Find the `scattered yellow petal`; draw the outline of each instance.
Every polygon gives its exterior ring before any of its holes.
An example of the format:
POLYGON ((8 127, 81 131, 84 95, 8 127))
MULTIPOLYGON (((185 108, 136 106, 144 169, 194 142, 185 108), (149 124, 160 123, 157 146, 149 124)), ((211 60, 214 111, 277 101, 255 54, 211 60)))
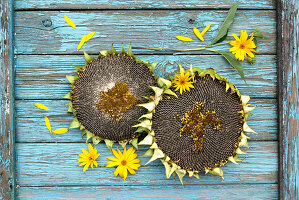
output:
POLYGON ((208 31, 211 25, 212 24, 210 24, 205 27, 205 28, 201 33, 202 36, 208 31))
POLYGON ((194 40, 192 39, 187 37, 181 36, 176 36, 177 39, 182 41, 186 41, 190 42, 194 40))
POLYGON ((81 40, 77 48, 77 50, 80 50, 81 48, 84 44, 86 40, 87 35, 86 37, 85 33, 81 40))
POLYGON ((46 126, 51 134, 52 131, 49 119, 47 119, 49 118, 45 116, 44 118, 46 126))
POLYGON ((86 42, 92 38, 96 32, 93 32, 89 33, 87 36, 86 34, 85 42, 86 42))
POLYGON ((48 107, 44 105, 39 103, 35 103, 34 105, 38 108, 44 110, 49 110, 49 108, 48 107))
POLYGON ((75 23, 69 18, 65 15, 64 14, 64 18, 68 25, 69 24, 72 28, 77 29, 75 23))
POLYGON ((62 128, 54 130, 53 129, 53 133, 58 134, 62 134, 68 132, 68 129, 66 128, 62 128))
POLYGON ((196 27, 193 27, 194 34, 202 41, 204 41, 204 40, 201 33, 200 32, 196 27))

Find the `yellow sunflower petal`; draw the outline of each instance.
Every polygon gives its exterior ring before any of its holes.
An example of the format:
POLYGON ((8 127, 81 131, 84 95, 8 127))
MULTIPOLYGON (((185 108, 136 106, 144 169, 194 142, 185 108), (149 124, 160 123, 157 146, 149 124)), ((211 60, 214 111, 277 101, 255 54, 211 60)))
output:
POLYGON ((135 164, 140 163, 140 159, 135 159, 131 161, 126 164, 130 166, 131 164, 135 164))
POLYGON ((125 168, 123 172, 124 181, 126 179, 127 175, 127 168, 125 168))
POLYGON ((208 24, 205 28, 201 33, 202 36, 208 31, 211 25, 212 24, 208 24))
POLYGON ((68 132, 68 129, 66 128, 62 128, 58 129, 51 131, 56 134, 62 134, 68 132))
POLYGON ((82 153, 79 153, 79 156, 83 158, 88 158, 89 156, 82 153))
POLYGON ((135 170, 136 170, 142 165, 138 164, 133 164, 128 167, 130 167, 135 170))
POLYGON ((183 36, 176 36, 176 37, 178 40, 190 42, 194 40, 193 39, 183 36))
POLYGON ((93 148, 91 144, 89 142, 88 147, 88 149, 90 153, 93 151, 93 148))
POLYGON ((137 174, 136 173, 131 167, 128 167, 128 171, 133 175, 137 174))
POLYGON ((51 126, 49 119, 48 118, 48 117, 45 116, 44 118, 46 126, 51 134, 52 131, 51 126))
POLYGON ((121 167, 119 165, 114 172, 114 174, 116 177, 119 173, 119 171, 121 167))
POLYGON ((116 161, 114 162, 118 161, 118 159, 113 157, 108 157, 106 158, 112 161, 116 161))
POLYGON ((72 28, 77 29, 75 24, 70 18, 65 15, 64 14, 64 18, 68 25, 70 25, 72 28))
POLYGON ((35 106, 40 109, 45 110, 50 110, 48 107, 40 103, 34 103, 35 106))
POLYGON ((90 155, 88 151, 84 149, 81 149, 84 155, 89 157, 89 155, 90 155))
POLYGON ((89 41, 94 35, 96 32, 93 32, 89 33, 87 36, 86 34, 85 42, 89 41))
POLYGON ((118 159, 122 159, 123 157, 123 155, 119 149, 117 148, 118 155, 121 157, 118 159))
POLYGON ((248 35, 246 31, 241 30, 240 39, 242 41, 246 41, 248 37, 248 35))
POLYGON ((234 34, 231 35, 235 38, 236 41, 240 41, 240 39, 234 34))
POLYGON ((93 164, 97 167, 98 167, 98 163, 95 161, 93 161, 93 164))
POLYGON ((80 50, 81 48, 84 44, 86 40, 86 36, 85 33, 81 40, 77 48, 77 50, 80 50))
POLYGON ((126 151, 126 147, 124 147, 123 156, 123 157, 125 160, 127 155, 125 154, 127 154, 126 151))
POLYGON ((90 162, 90 165, 92 169, 93 167, 93 162, 94 161, 90 162))
POLYGON ((83 171, 84 173, 87 169, 88 171, 89 165, 89 163, 88 163, 84 166, 83 171))
POLYGON ((120 177, 124 177, 124 170, 125 170, 124 166, 121 165, 116 168, 119 168, 118 172, 120 177))
POLYGON ((110 168, 111 167, 117 166, 120 164, 118 162, 110 161, 106 163, 108 165, 106 167, 110 168))
POLYGON ((199 39, 202 41, 204 41, 204 40, 201 33, 200 32, 196 27, 193 27, 193 31, 194 33, 198 38, 199 39))
POLYGON ((116 152, 113 148, 112 151, 114 155, 117 159, 121 159, 121 155, 118 154, 118 152, 116 152))

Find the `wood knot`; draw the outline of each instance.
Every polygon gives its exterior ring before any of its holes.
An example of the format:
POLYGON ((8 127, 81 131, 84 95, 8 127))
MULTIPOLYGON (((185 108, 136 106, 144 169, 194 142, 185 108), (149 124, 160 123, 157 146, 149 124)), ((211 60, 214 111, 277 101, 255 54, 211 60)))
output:
POLYGON ((195 20, 194 19, 190 19, 187 21, 191 24, 194 24, 195 20))
POLYGON ((46 19, 42 21, 43 26, 47 27, 51 27, 52 25, 52 21, 50 19, 46 19))

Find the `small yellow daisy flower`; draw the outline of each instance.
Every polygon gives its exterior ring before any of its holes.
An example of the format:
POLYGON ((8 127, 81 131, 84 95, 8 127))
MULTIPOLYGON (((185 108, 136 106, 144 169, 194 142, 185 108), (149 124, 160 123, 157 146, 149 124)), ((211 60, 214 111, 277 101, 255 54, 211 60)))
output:
POLYGON ((115 157, 108 157, 106 158, 112 161, 107 162, 107 166, 105 167, 113 167, 117 166, 116 171, 115 169, 114 174, 115 176, 119 175, 119 176, 124 178, 124 180, 126 179, 128 172, 126 171, 128 171, 133 175, 137 173, 133 170, 138 170, 139 166, 140 168, 140 163, 139 165, 140 159, 136 159, 137 155, 135 152, 136 150, 132 147, 130 147, 127 151, 126 148, 125 146, 123 153, 122 154, 118 148, 116 152, 113 148, 112 151, 115 157))
POLYGON ((247 55, 253 58, 254 58, 254 55, 256 46, 253 40, 253 33, 249 40, 248 37, 248 35, 246 31, 241 30, 240 37, 239 39, 235 34, 232 34, 235 39, 235 41, 230 41, 230 45, 234 46, 229 50, 229 51, 233 53, 235 56, 237 60, 241 60, 244 61, 244 57, 248 58, 247 55))
POLYGON ((173 80, 174 86, 172 87, 176 87, 175 91, 178 91, 176 90, 180 89, 180 94, 181 94, 186 91, 184 90, 190 91, 190 88, 194 88, 195 87, 191 84, 194 82, 190 81, 192 78, 192 76, 190 76, 190 72, 188 72, 185 74, 184 75, 184 71, 181 69, 179 74, 177 74, 175 75, 175 79, 173 80))
POLYGON ((89 153, 87 150, 83 149, 81 149, 83 153, 79 153, 79 156, 82 158, 77 159, 79 160, 77 161, 82 163, 78 166, 82 166, 85 165, 83 169, 83 171, 84 173, 87 169, 88 171, 89 165, 92 169, 94 164, 97 168, 98 167, 98 163, 95 161, 99 156, 101 154, 97 154, 97 149, 92 147, 93 146, 89 143, 88 147, 89 153))

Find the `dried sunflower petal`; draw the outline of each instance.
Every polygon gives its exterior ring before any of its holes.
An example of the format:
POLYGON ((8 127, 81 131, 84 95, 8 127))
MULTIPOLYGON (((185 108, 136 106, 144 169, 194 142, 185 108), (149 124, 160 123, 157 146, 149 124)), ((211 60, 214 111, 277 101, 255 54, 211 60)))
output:
POLYGON ((70 18, 65 15, 64 14, 64 18, 68 25, 70 25, 72 28, 77 29, 75 24, 70 18))
POLYGON ((190 42, 194 40, 193 39, 183 36, 176 36, 176 37, 178 40, 190 42))
POLYGON ((48 107, 40 103, 34 103, 35 106, 40 109, 45 110, 50 110, 48 107))

